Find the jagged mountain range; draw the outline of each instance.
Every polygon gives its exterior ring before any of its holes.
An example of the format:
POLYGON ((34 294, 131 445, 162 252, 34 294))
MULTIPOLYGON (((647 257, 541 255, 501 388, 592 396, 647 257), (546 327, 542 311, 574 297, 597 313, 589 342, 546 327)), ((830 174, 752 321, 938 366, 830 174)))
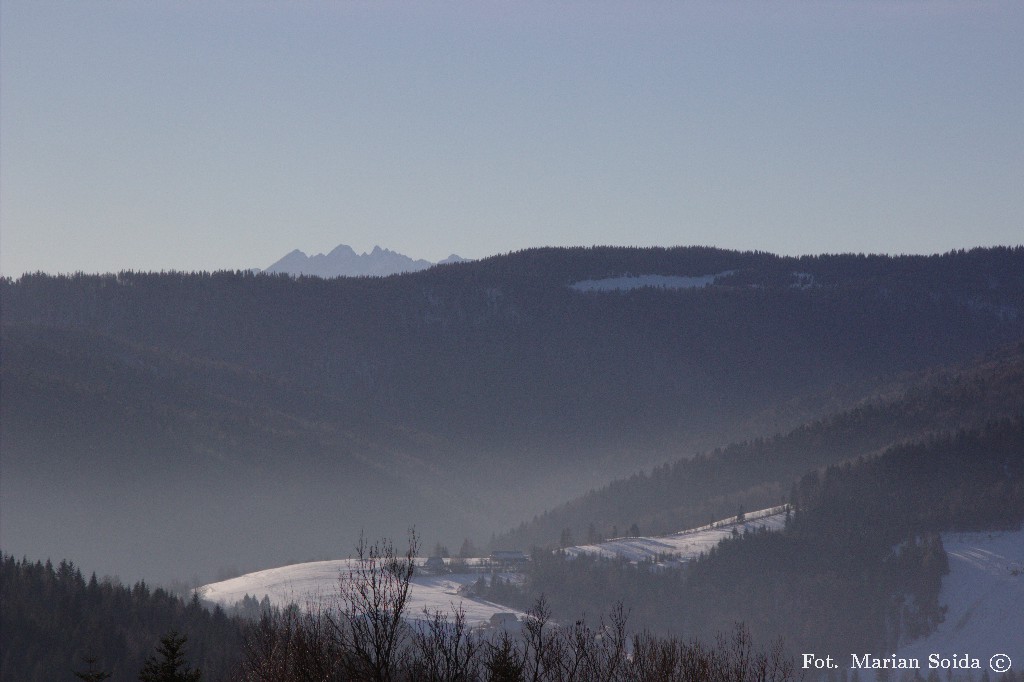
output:
POLYGON ((461 262, 465 260, 454 253, 437 264, 423 259, 415 259, 397 252, 374 245, 371 252, 358 254, 349 245, 341 244, 326 254, 309 255, 298 249, 292 251, 262 271, 271 274, 279 274, 317 276, 327 278, 337 277, 382 276, 420 271, 435 265, 461 262))

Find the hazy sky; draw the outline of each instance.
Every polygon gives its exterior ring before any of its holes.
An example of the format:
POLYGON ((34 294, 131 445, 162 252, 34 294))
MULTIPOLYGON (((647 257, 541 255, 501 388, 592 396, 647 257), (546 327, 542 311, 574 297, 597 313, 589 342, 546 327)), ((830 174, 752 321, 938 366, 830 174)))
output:
POLYGON ((7 276, 40 269, 51 272, 265 267, 294 247, 315 254, 345 242, 361 252, 376 244, 435 261, 453 252, 472 258, 539 245, 708 245, 794 254, 846 251, 931 253, 967 246, 1024 243, 1024 3, 926 0, 825 2, 467 2, 171 2, 3 0, 0 6, 0 271, 7 276))

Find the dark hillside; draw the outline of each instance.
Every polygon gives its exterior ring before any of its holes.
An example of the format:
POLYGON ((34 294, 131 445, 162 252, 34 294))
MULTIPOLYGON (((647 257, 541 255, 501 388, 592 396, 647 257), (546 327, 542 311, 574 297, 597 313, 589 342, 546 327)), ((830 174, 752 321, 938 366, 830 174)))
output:
MULTIPOLYGON (((236 547, 242 566, 344 553, 362 526, 374 534, 399 535, 414 521, 424 536, 458 544, 620 476, 700 449, 757 435, 757 417, 782 405, 804 405, 803 411, 787 411, 777 430, 791 428, 834 407, 810 400, 819 394, 861 396, 889 375, 967 359, 1024 335, 1024 248, 994 248, 926 257, 834 256, 795 258, 703 248, 652 249, 535 249, 401 276, 328 280, 238 273, 122 273, 117 275, 31 276, 0 282, 3 316, 2 432, 4 477, 5 537, 42 542, 49 536, 83 537, 79 522, 24 527, 18 519, 70 519, 116 507, 138 535, 153 524, 177 527, 209 551, 135 552, 157 566, 191 565, 209 575, 213 552, 236 547), (580 292, 569 287, 577 281, 626 275, 718 275, 714 285, 699 289, 580 292), (284 530, 280 518, 301 518, 284 530)), ((88 548, 67 547, 63 552, 93 566, 88 548)), ((37 557, 50 552, 40 545, 23 548, 37 557)))
POLYGON ((933 630, 944 616, 939 591, 949 563, 939 534, 946 531, 1019 529, 1024 516, 1024 420, 1016 417, 893 447, 879 455, 808 473, 792 489, 790 499, 796 510, 782 532, 759 531, 734 535, 686 566, 652 571, 650 564, 635 564, 586 556, 569 560, 559 553, 536 551, 524 585, 493 583, 479 588, 486 596, 524 605, 541 593, 548 595, 556 618, 579 612, 598 613, 620 599, 630 609, 635 624, 688 637, 702 637, 733 622, 744 622, 757 637, 782 638, 793 653, 814 651, 843 662, 851 652, 897 651, 898 646, 933 630))
POLYGON ((836 467, 804 477, 793 495, 799 510, 786 533, 747 536, 722 545, 695 567, 687 588, 692 622, 698 630, 740 618, 756 632, 781 634, 796 647, 815 645, 838 656, 854 651, 893 651, 897 645, 929 631, 943 618, 937 594, 947 565, 938 531, 1018 529, 1024 519, 1024 421, 1018 418, 889 449, 880 457, 836 467))
POLYGON ((545 249, 381 279, 299 279, 226 273, 207 275, 124 273, 116 276, 28 277, 3 285, 4 321, 92 330, 111 337, 268 374, 332 395, 352 406, 368 404, 376 416, 464 440, 470 446, 493 442, 520 447, 587 436, 590 441, 649 446, 729 425, 738 413, 831 384, 962 359, 1020 336, 1024 323, 1017 314, 1024 298, 1024 249, 993 249, 931 257, 828 256, 798 259, 706 249, 545 249), (568 289, 571 282, 625 274, 707 275, 732 271, 709 288, 683 291, 638 290, 616 294, 582 294, 568 289))
POLYGON ((995 418, 1012 418, 1024 413, 1024 343, 996 351, 973 363, 911 375, 880 389, 878 393, 852 408, 809 423, 784 434, 742 442, 693 457, 681 459, 617 481, 557 507, 497 538, 496 545, 528 548, 535 545, 552 546, 566 531, 579 542, 624 535, 634 523, 642 535, 657 535, 699 525, 737 513, 737 509, 754 510, 781 503, 788 496, 792 483, 809 471, 854 458, 875 454, 893 445, 959 429, 977 427, 995 418))
POLYGON ((41 554, 59 556, 61 551, 78 551, 96 568, 114 573, 132 567, 151 579, 189 579, 204 562, 209 569, 257 567, 351 551, 351 528, 378 527, 400 535, 417 518, 475 517, 484 506, 471 495, 439 496, 433 493, 443 480, 423 458, 438 451, 430 438, 349 413, 337 401, 274 378, 75 330, 6 325, 4 329, 3 434, 3 541, 5 546, 29 546, 41 554), (331 547, 320 551, 308 541, 315 537, 326 538, 331 547))

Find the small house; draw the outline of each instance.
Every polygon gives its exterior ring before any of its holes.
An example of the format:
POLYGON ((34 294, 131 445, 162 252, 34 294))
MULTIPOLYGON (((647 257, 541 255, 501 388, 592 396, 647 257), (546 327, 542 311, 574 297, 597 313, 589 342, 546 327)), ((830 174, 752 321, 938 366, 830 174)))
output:
POLYGON ((519 568, 530 561, 529 557, 523 552, 518 550, 497 550, 490 553, 489 560, 492 565, 505 570, 514 570, 519 568))

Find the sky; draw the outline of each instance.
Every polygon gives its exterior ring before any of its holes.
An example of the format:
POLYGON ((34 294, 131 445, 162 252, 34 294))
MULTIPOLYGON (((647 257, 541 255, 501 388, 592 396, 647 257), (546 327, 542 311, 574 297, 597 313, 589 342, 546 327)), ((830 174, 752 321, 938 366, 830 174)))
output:
POLYGON ((470 259, 543 245, 704 245, 782 253, 931 253, 1024 240, 1024 2, 871 0, 797 2, 555 1, 352 2, 3 0, 0 4, 0 273, 144 270, 208 270, 265 267, 295 248, 312 255, 346 243, 361 252, 378 245, 433 262, 454 253, 470 259))

